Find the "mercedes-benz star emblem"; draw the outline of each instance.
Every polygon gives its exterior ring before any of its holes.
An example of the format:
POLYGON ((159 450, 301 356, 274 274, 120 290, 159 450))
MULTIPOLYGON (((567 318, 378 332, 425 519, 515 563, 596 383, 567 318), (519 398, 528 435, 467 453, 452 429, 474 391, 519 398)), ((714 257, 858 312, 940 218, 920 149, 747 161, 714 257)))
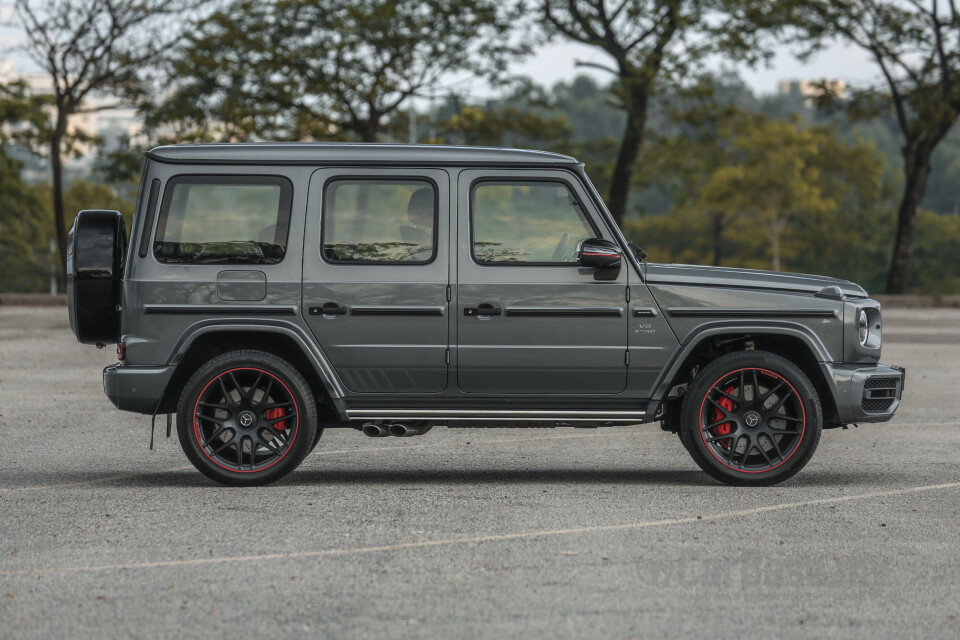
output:
POLYGON ((756 427, 759 423, 760 419, 758 415, 754 413, 750 413, 745 416, 745 421, 748 427, 756 427))
POLYGON ((243 412, 239 417, 239 421, 242 427, 250 427, 254 421, 254 417, 252 413, 248 412, 243 412))

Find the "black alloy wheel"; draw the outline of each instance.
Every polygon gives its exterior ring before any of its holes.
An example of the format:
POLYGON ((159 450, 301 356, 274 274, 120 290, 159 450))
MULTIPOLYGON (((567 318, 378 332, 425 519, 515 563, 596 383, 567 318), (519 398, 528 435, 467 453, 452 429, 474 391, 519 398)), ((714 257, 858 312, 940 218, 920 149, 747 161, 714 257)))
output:
POLYGON ((788 479, 803 467, 816 449, 822 427, 820 403, 813 385, 800 369, 782 357, 770 353, 753 351, 729 354, 716 360, 699 372, 684 399, 681 416, 681 437, 696 463, 713 477, 730 484, 769 485, 788 479))
POLYGON ((183 449, 198 470, 221 483, 235 485, 258 485, 272 482, 296 468, 317 442, 316 409, 312 391, 300 373, 287 362, 268 353, 252 351, 236 351, 217 357, 200 368, 185 386, 178 412, 178 433, 183 449))

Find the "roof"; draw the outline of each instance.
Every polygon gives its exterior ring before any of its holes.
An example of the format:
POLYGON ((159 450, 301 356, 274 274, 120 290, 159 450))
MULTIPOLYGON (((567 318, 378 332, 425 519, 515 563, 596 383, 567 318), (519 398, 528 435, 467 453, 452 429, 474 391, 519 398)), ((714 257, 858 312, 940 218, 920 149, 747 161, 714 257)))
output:
POLYGON ((147 157, 160 162, 179 164, 221 164, 338 165, 388 164, 395 165, 524 165, 548 166, 578 164, 577 160, 569 156, 549 152, 504 148, 413 144, 350 143, 285 143, 263 142, 250 143, 185 144, 157 147, 145 153, 147 157))

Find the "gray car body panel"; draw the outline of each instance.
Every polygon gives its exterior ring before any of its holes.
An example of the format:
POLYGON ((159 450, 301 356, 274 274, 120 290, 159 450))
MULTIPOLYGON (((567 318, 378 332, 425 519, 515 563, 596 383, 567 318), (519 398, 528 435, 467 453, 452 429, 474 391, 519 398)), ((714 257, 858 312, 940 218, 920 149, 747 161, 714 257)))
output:
POLYGON ((542 152, 420 145, 297 144, 163 146, 148 153, 143 189, 160 180, 159 209, 169 178, 180 175, 284 176, 294 184, 289 235, 284 260, 272 265, 182 265, 157 262, 151 249, 143 259, 137 253, 145 219, 156 229, 158 214, 146 215, 147 198, 141 193, 135 214, 123 287, 122 336, 127 356, 124 363, 104 370, 104 388, 121 409, 149 413, 156 410, 174 371, 195 343, 214 333, 272 332, 293 340, 309 362, 343 420, 461 418, 484 420, 585 419, 638 422, 651 420, 687 356, 704 340, 727 334, 786 335, 800 339, 822 368, 843 420, 883 420, 892 415, 864 415, 858 406, 864 378, 877 368, 878 353, 860 353, 850 346, 855 311, 863 305, 876 306, 855 283, 817 276, 638 262, 575 158, 542 152), (621 269, 613 280, 594 280, 594 270, 577 266, 487 266, 474 262, 470 249, 470 188, 477 180, 521 178, 563 181, 577 196, 601 236, 618 244, 625 250, 621 269), (436 185, 440 197, 437 254, 430 264, 393 266, 329 264, 321 257, 319 237, 325 182, 337 176, 425 177, 436 185), (464 310, 486 301, 504 310, 498 317, 466 317, 464 310), (331 318, 309 311, 331 301, 343 306, 348 312, 331 318), (844 301, 815 295, 830 286, 840 287, 844 301))
POLYGON ((845 280, 816 275, 734 268, 721 268, 706 266, 675 264, 649 264, 647 270, 647 283, 664 285, 699 283, 707 286, 743 289, 779 290, 793 292, 803 292, 816 293, 830 286, 838 286, 844 295, 854 297, 867 297, 867 292, 857 284, 845 280))

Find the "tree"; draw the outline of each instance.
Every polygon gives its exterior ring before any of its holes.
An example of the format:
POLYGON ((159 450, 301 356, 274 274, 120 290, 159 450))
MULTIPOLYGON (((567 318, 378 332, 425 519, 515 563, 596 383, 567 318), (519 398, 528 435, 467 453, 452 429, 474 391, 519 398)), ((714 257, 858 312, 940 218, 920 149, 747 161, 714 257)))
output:
POLYGON ((63 156, 68 150, 70 116, 88 111, 115 108, 119 103, 86 108, 85 101, 95 92, 108 91, 131 100, 144 93, 142 72, 146 66, 156 64, 165 55, 176 35, 163 19, 173 17, 188 21, 189 10, 202 4, 201 0, 46 0, 42 2, 15 0, 16 15, 26 35, 26 50, 32 59, 51 78, 53 112, 52 121, 43 128, 42 135, 48 149, 51 167, 54 219, 60 256, 60 275, 65 278, 66 236, 63 189, 63 156))
POLYGON ((29 96, 24 83, 12 83, 0 86, 0 184, 0 271, 4 277, 3 288, 9 291, 25 291, 42 290, 48 276, 48 264, 43 256, 47 239, 47 227, 44 223, 42 203, 35 190, 21 179, 22 163, 8 154, 8 143, 18 143, 28 147, 34 137, 37 127, 42 125, 45 117, 42 110, 49 100, 42 96, 29 96))
POLYGON ((750 2, 713 2, 699 0, 542 0, 541 7, 548 30, 579 43, 599 48, 612 59, 612 64, 577 61, 578 66, 596 68, 610 73, 617 79, 612 91, 626 115, 626 121, 612 177, 607 204, 617 223, 621 225, 626 214, 631 181, 643 143, 651 98, 668 78, 677 79, 686 65, 712 51, 724 51, 733 56, 757 57, 764 55, 751 36, 759 31, 759 19, 750 2))
POLYGON ((407 101, 446 74, 457 72, 500 75, 513 57, 528 50, 526 42, 512 37, 521 15, 517 7, 492 0, 273 0, 238 0, 203 21, 172 66, 171 84, 177 89, 170 98, 148 110, 151 124, 181 123, 180 138, 212 137, 223 140, 278 137, 297 140, 354 138, 367 142, 376 141, 387 121, 407 101))
POLYGON ((812 217, 839 210, 842 204, 853 196, 878 189, 882 165, 873 150, 860 145, 845 145, 838 140, 835 131, 829 127, 801 128, 794 122, 753 115, 731 118, 720 126, 717 134, 730 148, 703 184, 697 202, 703 210, 725 216, 748 215, 759 224, 768 242, 772 269, 779 271, 782 267, 781 239, 791 223, 801 216, 812 217))
POLYGON ((455 103, 452 115, 436 125, 444 140, 459 144, 534 148, 552 150, 565 146, 569 141, 572 129, 564 114, 558 110, 547 91, 530 81, 519 83, 512 90, 501 97, 486 100, 482 105, 461 104, 459 97, 451 97, 450 102, 455 103))
POLYGON ((960 14, 956 0, 909 0, 905 2, 889 0, 805 0, 798 3, 791 21, 800 28, 800 38, 814 41, 805 54, 810 55, 828 39, 838 36, 869 52, 884 78, 880 86, 856 89, 846 106, 854 117, 870 117, 892 108, 903 142, 901 150, 905 182, 898 210, 894 244, 887 281, 887 293, 905 293, 909 281, 911 257, 915 248, 920 209, 930 173, 932 155, 960 115, 960 14))
POLYGON ((715 77, 711 74, 704 74, 688 87, 672 96, 673 100, 665 100, 667 118, 672 126, 669 133, 654 133, 651 144, 642 154, 647 180, 658 190, 664 193, 672 204, 671 215, 685 214, 688 218, 706 217, 711 231, 712 265, 721 266, 726 233, 741 215, 742 211, 719 208, 705 196, 704 188, 718 168, 735 162, 730 134, 732 124, 743 121, 746 114, 738 105, 744 101, 742 94, 750 95, 738 78, 715 77))

